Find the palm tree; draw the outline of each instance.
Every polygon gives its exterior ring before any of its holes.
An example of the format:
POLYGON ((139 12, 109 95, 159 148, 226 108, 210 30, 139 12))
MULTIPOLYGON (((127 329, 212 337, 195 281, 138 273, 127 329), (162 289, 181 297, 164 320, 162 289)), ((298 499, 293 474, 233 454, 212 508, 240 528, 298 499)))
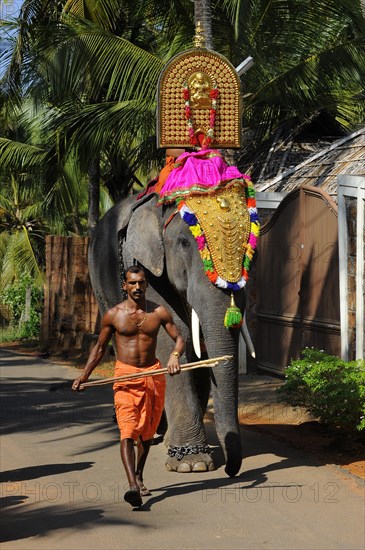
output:
MULTIPOLYGON (((1 287, 7 286, 20 278, 23 272, 31 275, 39 285, 42 281, 44 264, 44 248, 45 236, 50 233, 61 235, 85 235, 87 231, 86 225, 88 206, 87 200, 88 194, 87 178, 82 173, 77 155, 70 148, 62 163, 58 163, 57 151, 61 147, 50 138, 47 146, 42 142, 42 146, 31 145, 25 142, 41 142, 42 130, 36 122, 50 114, 40 110, 36 118, 30 103, 25 102, 20 109, 16 107, 12 113, 8 110, 6 119, 1 126, 7 129, 7 137, 0 137, 0 155, 2 159, 0 174, 0 270, 2 274, 0 278, 1 287), (24 142, 8 138, 22 138, 24 142)), ((113 204, 107 194, 102 188, 101 193, 101 206, 104 213, 113 204)))
MULTIPOLYGON (((189 0, 133 3, 129 1, 103 0, 97 3, 75 0, 63 3, 27 0, 23 12, 26 21, 32 13, 32 23, 24 32, 29 39, 22 42, 29 45, 22 81, 28 84, 27 93, 53 107, 54 118, 46 121, 47 131, 57 136, 56 150, 66 159, 70 150, 76 152, 82 173, 94 174, 93 181, 98 181, 98 160, 100 156, 100 171, 112 191, 115 199, 125 194, 138 179, 145 179, 151 166, 157 166, 162 158, 154 143, 155 123, 155 92, 158 76, 165 61, 178 51, 191 46, 194 29, 193 5, 189 0), (51 7, 51 16, 45 17, 45 7, 51 7), (47 40, 51 32, 53 41, 47 40)), ((350 3, 346 0, 323 0, 313 3, 285 0, 264 0, 257 2, 242 0, 227 0, 220 2, 212 0, 211 8, 215 47, 236 65, 250 54, 255 60, 254 68, 244 77, 244 127, 250 138, 249 145, 243 149, 243 163, 276 132, 292 133, 319 114, 325 112, 347 130, 360 121, 364 113, 364 20, 359 0, 350 3)), ((210 3, 195 0, 195 17, 205 18, 210 3)), ((17 72, 13 70, 14 79, 7 79, 8 89, 16 81, 17 72)))
POLYGON ((31 275, 37 284, 43 284, 43 275, 39 265, 39 257, 43 252, 43 241, 46 230, 43 219, 42 212, 44 205, 43 199, 40 193, 35 196, 35 188, 31 186, 12 175, 11 180, 11 185, 2 189, 0 195, 0 267, 1 271, 0 286, 3 289, 19 279, 23 272, 31 275))
MULTIPOLYGON (((249 54, 255 58, 255 66, 243 79, 245 106, 243 124, 249 136, 249 147, 244 147, 242 161, 250 157, 252 149, 259 150, 272 135, 293 135, 305 124, 324 113, 346 131, 362 121, 364 116, 365 24, 359 1, 349 3, 345 0, 323 0, 313 3, 285 0, 267 0, 255 3, 237 0, 227 0, 223 2, 212 2, 212 19, 216 49, 227 56, 236 65, 249 54)), ((92 81, 105 84, 105 98, 94 105, 87 103, 82 110, 66 122, 79 127, 74 135, 81 143, 86 135, 89 140, 91 120, 97 117, 104 136, 111 136, 131 168, 157 157, 156 150, 148 148, 154 131, 155 89, 158 75, 166 58, 176 52, 161 42, 168 39, 173 18, 165 3, 161 1, 170 17, 154 20, 150 28, 159 27, 159 41, 154 37, 153 46, 148 51, 118 37, 102 36, 98 29, 84 28, 80 22, 76 39, 64 43, 79 50, 73 61, 80 63, 78 55, 87 63, 92 63, 90 74, 92 81), (80 43, 84 46, 82 51, 77 47, 80 43), (133 145, 128 137, 133 135, 133 145)), ((179 43, 180 48, 190 46, 189 25, 175 13, 181 31, 173 44, 179 43)), ((210 2, 195 1, 195 18, 204 18, 208 30, 210 2)), ((98 149, 104 144, 99 138, 96 143, 98 149)), ((180 2, 179 6, 186 6, 187 2, 180 2)))
MULTIPOLYGON (((66 163, 70 152, 74 161, 76 153, 78 163, 83 173, 89 174, 89 226, 90 232, 97 221, 99 208, 100 161, 108 168, 110 155, 115 156, 113 148, 120 154, 120 147, 116 140, 114 131, 104 139, 103 132, 98 132, 93 115, 95 109, 105 101, 106 85, 98 80, 92 80, 90 72, 82 63, 83 50, 88 51, 92 30, 96 30, 99 36, 95 39, 116 38, 108 29, 120 32, 125 31, 130 33, 135 31, 136 24, 130 25, 133 2, 125 2, 125 11, 121 13, 120 2, 106 0, 97 4, 91 2, 67 1, 60 10, 60 3, 44 0, 28 0, 22 5, 19 33, 12 52, 12 59, 7 73, 3 79, 2 90, 6 93, 9 104, 18 105, 27 97, 32 97, 35 102, 51 108, 53 115, 52 119, 48 116, 44 119, 38 116, 41 131, 46 138, 48 151, 53 145, 53 152, 59 156, 57 164, 61 166, 66 163), (93 128, 93 132, 84 131, 81 140, 78 126, 84 128, 82 119, 93 128), (88 16, 88 20, 83 21, 83 36, 79 39, 76 34, 82 24, 78 15, 88 16), (52 49, 56 44, 56 52, 53 56, 48 44, 52 42, 52 49), (79 62, 77 75, 74 71, 75 67, 79 62)), ((114 168, 128 166, 128 159, 122 163, 110 158, 114 168)), ((107 179, 114 192, 113 184, 118 177, 117 173, 107 179)), ((126 186, 131 186, 132 174, 128 168, 126 186)), ((19 146, 18 142, 13 142, 13 149, 19 146)), ((11 144, 7 142, 8 150, 11 144)))
POLYGON ((248 137, 242 152, 242 163, 250 160, 260 168, 276 135, 284 139, 291 139, 309 122, 318 119, 323 122, 323 133, 330 135, 330 128, 337 124, 338 131, 347 132, 363 122, 365 113, 365 21, 360 0, 355 2, 323 0, 309 3, 278 0, 251 3, 246 1, 226 0, 225 5, 230 11, 234 27, 235 40, 231 48, 231 59, 243 58, 249 54, 253 56, 255 62, 253 67, 244 77, 244 97, 245 103, 243 125, 248 137))
POLYGON ((196 28, 199 22, 200 23, 204 33, 205 39, 205 44, 206 48, 213 50, 213 36, 212 21, 211 4, 210 0, 194 0, 194 18, 196 28))

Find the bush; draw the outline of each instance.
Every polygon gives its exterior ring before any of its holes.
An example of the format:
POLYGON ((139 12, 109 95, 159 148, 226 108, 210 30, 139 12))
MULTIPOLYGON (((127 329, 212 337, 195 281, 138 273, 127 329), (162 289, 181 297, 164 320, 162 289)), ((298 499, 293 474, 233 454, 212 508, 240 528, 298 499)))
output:
POLYGON ((295 407, 303 407, 313 416, 321 422, 330 426, 353 430, 365 430, 365 362, 362 360, 347 362, 319 350, 307 348, 301 352, 302 359, 292 361, 291 365, 285 369, 285 384, 277 390, 284 401, 295 407))
POLYGON ((11 313, 11 318, 10 328, 14 330, 15 339, 29 339, 39 336, 40 328, 40 321, 42 305, 42 290, 37 287, 30 275, 25 274, 14 284, 4 289, 0 296, 0 301, 9 306, 11 313), (22 315, 25 311, 26 297, 26 289, 30 287, 31 303, 29 313, 29 318, 26 322, 22 320, 22 315))

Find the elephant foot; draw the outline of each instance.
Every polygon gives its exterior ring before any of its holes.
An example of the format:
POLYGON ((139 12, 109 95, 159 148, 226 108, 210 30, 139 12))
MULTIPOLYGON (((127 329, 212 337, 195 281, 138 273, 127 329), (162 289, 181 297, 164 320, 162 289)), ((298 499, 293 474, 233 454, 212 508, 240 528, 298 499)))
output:
POLYGON ((225 471, 229 477, 233 477, 238 474, 241 467, 242 462, 241 453, 241 442, 239 434, 232 432, 226 435, 224 440, 224 444, 226 449, 226 462, 225 471))
POLYGON ((241 459, 228 459, 226 464, 225 471, 229 477, 235 477, 239 471, 241 467, 242 461, 241 459))
POLYGON ((216 469, 214 462, 210 454, 208 445, 198 445, 197 446, 169 447, 168 452, 169 456, 166 461, 165 466, 168 471, 175 471, 180 473, 212 471, 216 469))

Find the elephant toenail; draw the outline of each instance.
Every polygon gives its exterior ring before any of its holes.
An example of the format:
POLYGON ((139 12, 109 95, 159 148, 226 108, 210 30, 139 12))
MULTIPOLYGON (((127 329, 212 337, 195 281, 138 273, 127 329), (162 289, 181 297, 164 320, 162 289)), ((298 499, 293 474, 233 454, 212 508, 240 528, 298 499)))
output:
POLYGON ((205 462, 199 461, 194 464, 193 469, 194 472, 203 472, 207 471, 207 466, 205 462))
POLYGON ((179 464, 176 471, 180 473, 184 473, 191 472, 191 468, 189 464, 187 463, 182 463, 180 464, 179 464))
POLYGON ((173 471, 173 470, 172 466, 168 463, 165 463, 165 467, 167 471, 173 471))

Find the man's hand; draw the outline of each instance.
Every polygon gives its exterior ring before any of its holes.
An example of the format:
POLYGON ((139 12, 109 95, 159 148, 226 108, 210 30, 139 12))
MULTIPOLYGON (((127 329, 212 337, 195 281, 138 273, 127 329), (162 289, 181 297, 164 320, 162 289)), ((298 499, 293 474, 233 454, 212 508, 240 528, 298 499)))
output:
POLYGON ((181 373, 181 369, 178 356, 172 352, 171 356, 170 354, 169 360, 167 364, 167 368, 168 372, 171 376, 177 374, 181 373))
POLYGON ((89 377, 85 375, 81 375, 81 376, 74 380, 73 384, 72 385, 72 390, 77 391, 84 391, 85 388, 80 388, 79 386, 84 383, 87 382, 88 378, 89 377))

